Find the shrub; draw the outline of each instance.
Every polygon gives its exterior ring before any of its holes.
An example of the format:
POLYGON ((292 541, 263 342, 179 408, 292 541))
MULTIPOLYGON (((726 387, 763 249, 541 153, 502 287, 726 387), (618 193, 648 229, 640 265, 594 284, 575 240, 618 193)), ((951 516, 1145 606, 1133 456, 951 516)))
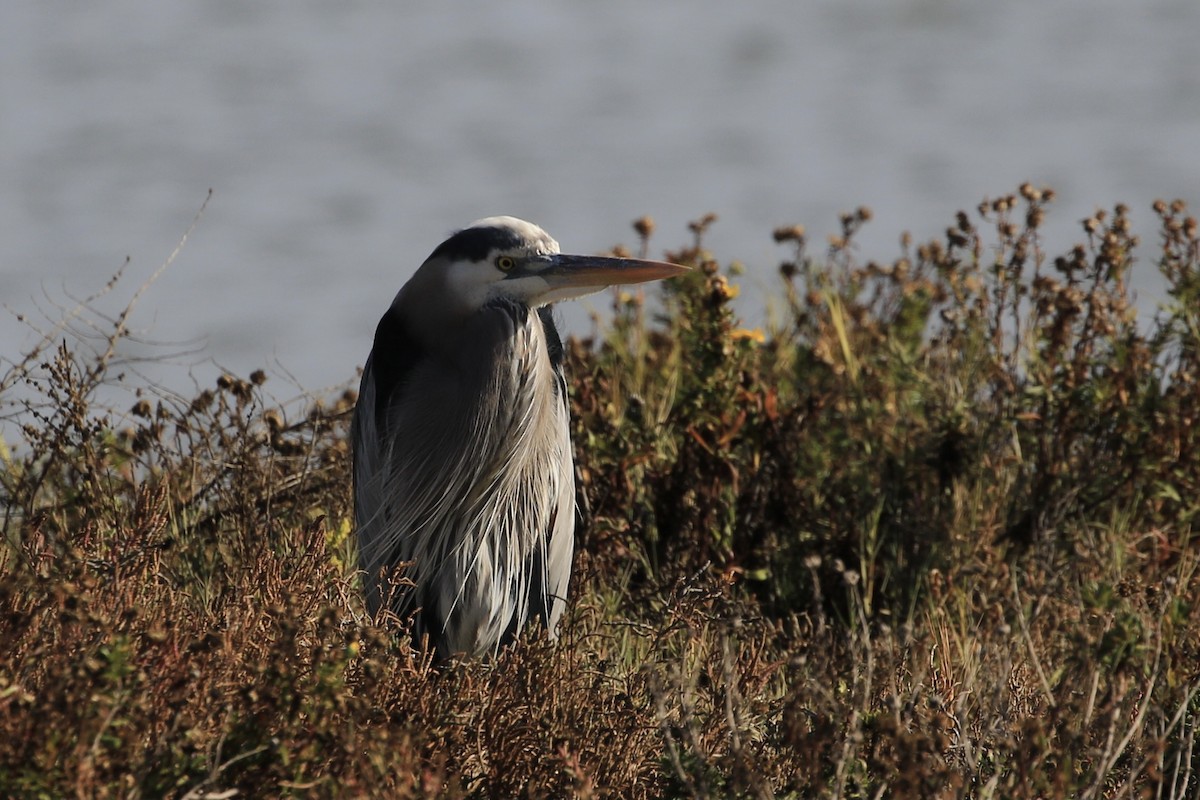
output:
MULTIPOLYGON (((1051 257, 1039 233, 1054 193, 1027 185, 958 217, 945 234, 885 262, 859 261, 854 235, 872 218, 867 208, 846 215, 827 252, 813 257, 803 227, 778 228, 784 313, 765 330, 746 330, 732 310, 738 268, 723 268, 703 246, 711 215, 692 224, 690 243, 666 256, 696 269, 665 288, 652 312, 641 294, 613 293, 613 320, 594 336, 567 346, 581 521, 573 604, 557 644, 530 635, 494 659, 435 667, 409 648, 396 620, 365 615, 355 575, 346 433, 354 392, 279 405, 267 395, 265 373, 222 377, 190 398, 142 385, 128 411, 104 407, 127 313, 94 349, 48 337, 0 377, 0 402, 18 441, 2 450, 3 537, 0 560, 0 794, 17 797, 100 796, 1007 797, 1193 797, 1199 649, 1196 513, 1200 479, 1196 380, 1200 374, 1200 239, 1183 203, 1156 203, 1161 238, 1153 252, 1171 300, 1139 326, 1127 287, 1140 245, 1123 205, 1084 220, 1081 243, 1051 257)), ((634 225, 647 252, 653 224, 634 225)))

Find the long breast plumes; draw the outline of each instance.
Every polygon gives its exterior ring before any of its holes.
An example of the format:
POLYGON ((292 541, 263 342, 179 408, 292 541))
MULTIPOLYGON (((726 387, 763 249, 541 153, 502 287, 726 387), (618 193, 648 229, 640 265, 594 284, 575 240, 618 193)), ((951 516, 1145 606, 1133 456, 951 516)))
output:
MULTIPOLYGON (((374 424, 390 434, 373 440, 395 443, 377 455, 375 470, 362 494, 373 510, 358 503, 360 522, 374 528, 363 540, 361 558, 369 583, 382 565, 411 562, 403 577, 415 585, 406 591, 400 586, 394 608, 403 615, 421 609, 416 626, 433 639, 441 653, 492 651, 514 634, 530 616, 541 616, 553 629, 562 608, 567 579, 550 581, 548 574, 568 575, 573 533, 573 486, 567 413, 562 383, 551 362, 550 347, 559 347, 555 333, 551 342, 540 317, 519 306, 500 305, 477 312, 463 331, 457 348, 446 355, 429 355, 412 366, 408 380, 394 388, 387 402, 360 396, 360 403, 375 403, 374 424), (436 372, 442 380, 421 380, 425 370, 436 372)), ((372 458, 356 458, 356 469, 370 470, 372 458)), ((377 589, 367 597, 378 607, 385 594, 377 589)))

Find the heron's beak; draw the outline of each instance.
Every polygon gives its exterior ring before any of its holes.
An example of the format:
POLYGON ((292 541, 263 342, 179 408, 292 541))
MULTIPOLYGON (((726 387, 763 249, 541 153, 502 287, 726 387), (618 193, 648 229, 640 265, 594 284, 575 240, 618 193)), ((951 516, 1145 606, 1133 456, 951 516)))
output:
POLYGON ((538 293, 537 301, 547 303, 583 296, 612 285, 641 283, 673 277, 689 272, 688 268, 667 262, 627 258, 557 254, 530 261, 525 266, 526 276, 539 278, 545 284, 543 291, 538 293))
POLYGON ((557 255, 550 257, 550 265, 539 273, 550 282, 561 286, 582 287, 602 287, 620 284, 640 283, 672 277, 688 272, 686 267, 666 262, 627 258, 569 255, 557 255))

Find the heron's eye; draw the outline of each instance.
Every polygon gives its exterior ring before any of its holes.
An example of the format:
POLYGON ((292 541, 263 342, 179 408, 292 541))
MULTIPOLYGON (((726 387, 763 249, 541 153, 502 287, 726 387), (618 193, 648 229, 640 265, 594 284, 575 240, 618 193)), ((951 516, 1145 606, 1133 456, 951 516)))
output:
POLYGON ((516 260, 510 256, 498 256, 495 262, 496 267, 503 272, 510 272, 516 265, 516 260))

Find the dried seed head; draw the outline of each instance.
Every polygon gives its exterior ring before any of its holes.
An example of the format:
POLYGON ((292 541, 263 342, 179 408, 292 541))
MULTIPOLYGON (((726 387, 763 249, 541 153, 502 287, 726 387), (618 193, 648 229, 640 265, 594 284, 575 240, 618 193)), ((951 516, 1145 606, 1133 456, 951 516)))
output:
POLYGON ((702 234, 710 225, 716 221, 718 217, 715 213, 709 213, 704 215, 698 220, 689 222, 688 226, 691 231, 696 234, 702 234))
POLYGON ((778 243, 789 241, 803 241, 805 236, 805 226, 797 224, 792 226, 785 226, 777 227, 773 232, 774 241, 778 243))
POLYGON ((655 222, 650 216, 646 215, 641 217, 633 222, 633 226, 638 235, 643 238, 649 238, 653 233, 655 229, 655 222))
POLYGON ((1041 199, 1042 195, 1041 191, 1037 189, 1029 182, 1024 182, 1019 188, 1020 193, 1027 201, 1036 201, 1041 199))
POLYGON ((210 390, 206 389, 194 398, 189 408, 190 412, 194 413, 208 408, 212 403, 214 399, 214 393, 210 390))
POLYGON ((264 371, 259 368, 251 373, 250 378, 250 382, 256 386, 261 386, 267 381, 267 377, 264 371))
POLYGON ((1058 290, 1060 285, 1055 279, 1043 275, 1036 277, 1033 281, 1033 288, 1039 292, 1054 292, 1058 290))

